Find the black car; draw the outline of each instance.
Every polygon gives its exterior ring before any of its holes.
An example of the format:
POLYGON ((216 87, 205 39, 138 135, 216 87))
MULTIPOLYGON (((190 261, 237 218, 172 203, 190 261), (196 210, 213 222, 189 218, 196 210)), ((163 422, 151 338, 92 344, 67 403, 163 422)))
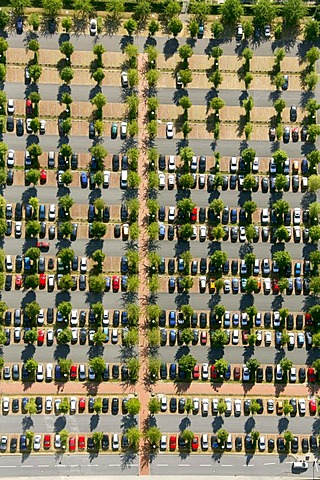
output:
POLYGON ((116 397, 115 396, 112 400, 111 407, 111 411, 113 415, 117 415, 119 411, 119 399, 116 397))
POLYGON ((235 445, 236 451, 241 451, 242 449, 242 437, 237 436, 235 440, 235 445))
POLYGON ((278 437, 277 440, 277 448, 279 452, 284 452, 285 450, 285 442, 283 437, 278 437))
POLYGON ((12 287, 12 276, 10 275, 6 275, 5 280, 5 289, 6 291, 10 291, 12 287))
POLYGON ((268 441, 268 451, 271 452, 274 450, 275 444, 274 439, 270 438, 268 441))
POLYGON ((298 374, 299 378, 299 382, 302 383, 304 383, 306 379, 306 371, 305 367, 300 367, 299 370, 298 374))
POLYGON ((263 369, 262 367, 258 367, 258 368, 256 372, 256 379, 258 383, 259 381, 259 383, 263 381, 263 369))
POLYGON ((95 449, 95 445, 93 439, 93 437, 87 437, 87 449, 89 450, 93 450, 95 449))
POLYGON ((318 445, 317 444, 317 437, 313 435, 312 434, 309 438, 310 449, 312 453, 313 452, 316 451, 318 445))
POLYGON ((307 453, 309 450, 309 446, 308 439, 306 438, 302 438, 301 443, 302 452, 305 453, 307 453))
POLYGON ((129 441, 127 435, 123 434, 121 438, 121 446, 124 450, 125 449, 129 448, 129 441))
POLYGON ((89 122, 89 138, 92 139, 95 137, 95 129, 94 122, 89 122))
POLYGON ((118 379, 119 377, 120 372, 119 367, 119 365, 115 364, 112 367, 112 376, 114 379, 118 379))
POLYGON ((114 154, 112 158, 112 167, 113 171, 119 171, 120 165, 120 159, 118 154, 114 154))
POLYGON ((105 208, 104 206, 103 213, 103 222, 107 223, 108 221, 109 223, 110 217, 110 210, 108 206, 106 206, 105 208))
POLYGON ((290 415, 293 416, 295 416, 297 413, 297 402, 295 398, 291 398, 293 399, 290 399, 289 403, 292 407, 292 411, 290 415))
POLYGON ((207 272, 207 259, 203 257, 200 260, 200 273, 202 274, 206 274, 207 272))
POLYGON ((114 227, 114 236, 115 238, 119 238, 121 234, 121 226, 119 224, 115 224, 114 227))
POLYGON ((186 401, 184 398, 179 398, 178 407, 178 412, 180 413, 184 413, 185 409, 186 401))
POLYGON ((121 207, 120 216, 121 214, 121 221, 126 222, 128 219, 128 209, 126 204, 122 204, 121 207))
POLYGON ((161 154, 160 153, 158 162, 159 166, 160 171, 161 170, 165 170, 166 168, 166 164, 165 155, 161 154))
POLYGON ((248 450, 252 450, 253 446, 253 442, 251 437, 248 433, 245 437, 245 448, 246 452, 248 450))
POLYGON ((127 414, 128 412, 127 406, 128 398, 123 398, 122 401, 122 412, 123 414, 127 414))
POLYGON ((101 445, 103 450, 107 450, 109 447, 109 436, 107 434, 103 434, 101 445))
POLYGON ((161 363, 160 368, 160 378, 163 379, 167 379, 168 372, 166 363, 161 363))
POLYGON ((175 413, 177 410, 177 399, 174 397, 173 396, 170 400, 170 404, 169 405, 170 411, 171 413, 175 413))
POLYGON ((301 314, 297 314, 296 317, 296 328, 297 330, 301 330, 303 327, 303 315, 301 314))
POLYGON ((206 312, 200 312, 199 320, 199 324, 200 328, 206 328, 207 326, 207 316, 206 312))
POLYGON ((259 410, 257 410, 258 415, 259 414, 262 414, 263 412, 263 400, 261 398, 257 398, 259 399, 256 399, 256 401, 259 406, 259 410))
POLYGON ((24 124, 22 119, 17 119, 16 122, 16 133, 18 136, 22 136, 24 133, 24 124))
POLYGON ((266 381, 268 382, 272 382, 273 380, 273 370, 272 366, 268 365, 270 366, 266 366, 266 381))
POLYGON ((78 167, 78 155, 77 153, 73 153, 71 157, 71 168, 73 169, 77 169, 78 167))
POLYGON ((43 409, 43 403, 42 398, 41 396, 37 396, 35 400, 35 402, 37 409, 37 413, 41 413, 43 409))
POLYGON ((17 438, 13 437, 12 437, 10 441, 10 451, 11 453, 15 453, 17 450, 17 438))
POLYGON ((206 157, 204 156, 200 156, 199 159, 199 173, 205 173, 206 169, 206 157))

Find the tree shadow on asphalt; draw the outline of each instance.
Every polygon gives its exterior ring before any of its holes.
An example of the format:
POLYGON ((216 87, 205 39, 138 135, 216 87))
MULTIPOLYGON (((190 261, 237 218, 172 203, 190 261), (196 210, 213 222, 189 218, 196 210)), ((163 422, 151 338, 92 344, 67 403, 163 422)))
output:
POLYGON ((59 416, 59 417, 55 419, 53 427, 53 431, 55 432, 59 432, 65 428, 67 423, 67 420, 65 416, 63 415, 64 416, 59 416))
POLYGON ((255 418, 253 416, 249 416, 246 420, 244 424, 244 431, 247 435, 248 434, 255 428, 256 422, 255 418))
POLYGON ((34 422, 31 416, 29 415, 27 415, 23 417, 21 421, 21 428, 24 433, 28 430, 32 428, 34 426, 34 422))
POLYGON ((89 346, 89 348, 87 352, 87 356, 89 359, 89 360, 98 356, 103 356, 104 352, 104 345, 91 345, 93 346, 89 346))
POLYGON ((129 415, 124 415, 122 418, 120 428, 124 431, 132 427, 136 427, 138 424, 138 422, 136 416, 127 414, 129 415))
POLYGON ((179 40, 178 42, 177 38, 169 38, 165 43, 163 48, 163 52, 165 59, 166 60, 173 56, 177 51, 179 46, 179 40))
POLYGON ((285 390, 286 384, 284 381, 283 383, 275 384, 275 396, 276 398, 280 397, 284 390, 285 390))
POLYGON ((280 434, 284 432, 288 429, 289 423, 289 419, 286 417, 280 417, 278 421, 278 433, 280 434))
POLYGON ((189 417, 187 416, 183 418, 182 418, 178 426, 179 431, 181 432, 190 427, 191 423, 191 421, 189 417))
POLYGON ((242 357, 243 355, 243 363, 246 363, 254 354, 255 350, 255 346, 245 346, 243 352, 242 357))
POLYGON ((121 463, 121 469, 122 471, 128 468, 132 465, 135 460, 137 460, 137 453, 131 450, 128 450, 120 455, 121 463))
POLYGON ((66 344, 60 344, 62 345, 57 345, 54 350, 53 355, 54 360, 56 360, 56 361, 60 358, 67 358, 70 353, 70 346, 66 344))
POLYGON ((27 344, 21 352, 21 357, 20 357, 23 362, 27 362, 25 361, 33 357, 36 351, 36 349, 35 345, 29 344, 27 344))
POLYGON ((94 414, 92 415, 91 415, 89 423, 90 432, 94 431, 98 426, 100 419, 100 415, 98 414, 94 414))
POLYGON ((30 198, 37 197, 37 189, 33 186, 34 187, 29 187, 22 192, 21 197, 21 202, 27 204, 29 203, 30 198))
POLYGON ((221 415, 217 415, 213 420, 211 424, 212 425, 212 429, 213 433, 216 433, 219 429, 223 427, 224 424, 224 420, 222 416, 221 415))
POLYGON ((246 465, 249 465, 254 456, 254 454, 252 453, 248 453, 244 456, 246 457, 245 461, 246 465))

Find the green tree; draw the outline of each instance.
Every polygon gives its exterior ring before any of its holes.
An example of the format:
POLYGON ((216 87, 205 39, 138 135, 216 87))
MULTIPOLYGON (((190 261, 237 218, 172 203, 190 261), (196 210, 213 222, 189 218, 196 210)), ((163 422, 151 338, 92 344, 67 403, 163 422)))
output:
POLYGON ((73 7, 77 14, 81 19, 85 19, 87 18, 94 12, 94 8, 91 2, 91 0, 73 0, 73 7))
POLYGON ((260 363, 257 359, 253 358, 250 358, 246 363, 246 365, 249 370, 251 374, 255 374, 253 373, 260 367, 260 363))
POLYGON ((70 290, 73 288, 74 284, 73 280, 70 274, 65 274, 67 275, 63 275, 59 280, 59 282, 58 284, 60 289, 66 291, 70 290))
POLYGON ((181 356, 178 361, 179 367, 185 372, 188 379, 192 378, 191 377, 191 374, 194 368, 194 367, 197 363, 196 359, 190 354, 186 354, 182 356, 181 356))
POLYGON ((254 276, 253 278, 252 276, 248 278, 247 281, 245 289, 246 293, 250 293, 255 292, 258 290, 258 281, 254 276))
POLYGON ((258 0, 255 5, 254 8, 254 24, 258 26, 263 27, 268 24, 271 24, 274 19, 276 15, 276 5, 269 0, 258 0))
POLYGON ((132 426, 131 428, 130 426, 126 432, 130 447, 135 451, 137 451, 139 446, 139 442, 141 437, 141 433, 138 427, 132 426))
POLYGON ((40 306, 36 301, 32 301, 25 306, 25 312, 30 319, 33 323, 35 322, 40 312, 40 306))
POLYGON ((92 78, 96 81, 98 85, 101 85, 102 82, 105 77, 105 75, 102 68, 100 67, 99 66, 92 74, 92 78))
POLYGON ((280 98, 274 101, 274 107, 280 120, 281 120, 281 115, 283 111, 286 106, 286 101, 280 98))
POLYGON ((193 233, 193 229, 191 224, 188 223, 186 224, 181 225, 179 232, 179 236, 185 240, 190 239, 193 233))
POLYGON ((127 31, 129 36, 133 36, 131 35, 137 30, 138 26, 136 20, 135 21, 132 17, 122 24, 127 31))
POLYGON ((311 41, 315 41, 319 36, 320 32, 320 22, 314 19, 310 19, 312 20, 307 21, 304 27, 304 36, 305 40, 311 41))
POLYGON ((287 415, 292 413, 293 411, 293 407, 289 402, 288 400, 284 400, 283 409, 284 415, 287 415))
POLYGON ((211 333, 211 343, 213 347, 220 347, 227 344, 228 342, 228 336, 226 332, 222 330, 216 330, 211 333))
POLYGON ((145 433, 145 436, 149 443, 151 447, 151 448, 156 449, 159 444, 161 437, 162 434, 159 428, 155 426, 151 426, 145 433))
POLYGON ((293 362, 287 358, 285 357, 281 359, 279 363, 283 371, 285 372, 289 371, 292 367, 293 366, 293 362))
POLYGON ((69 375, 71 366, 72 364, 72 360, 70 359, 60 357, 59 359, 58 357, 58 365, 60 366, 61 372, 66 378, 69 375))
MULTIPOLYGON (((39 278, 37 274, 29 274, 31 275, 27 275, 24 280, 24 284, 25 288, 36 289, 39 285, 39 278)), ((28 223, 30 223, 29 221, 28 223)))
POLYGON ((227 0, 221 5, 220 10, 222 23, 225 25, 233 26, 240 21, 241 17, 244 13, 243 7, 239 0, 227 0))
POLYGON ((139 375, 140 363, 138 358, 132 357, 127 361, 128 373, 129 371, 129 377, 131 382, 137 382, 139 375))
POLYGON ((190 328, 184 328, 181 335, 181 341, 187 345, 189 345, 192 341, 194 337, 193 334, 193 330, 190 328))
POLYGON ((71 342, 72 338, 72 334, 71 329, 67 328, 61 330, 58 335, 57 338, 57 343, 60 344, 67 344, 71 342))
POLYGON ((37 341, 37 331, 33 328, 25 332, 24 338, 26 343, 33 344, 37 341))
POLYGON ((70 84, 74 76, 74 71, 71 67, 67 66, 61 70, 59 74, 62 81, 67 84, 70 84))
POLYGON ((227 370, 228 370, 229 364, 225 359, 221 358, 222 359, 217 359, 214 364, 216 369, 220 375, 224 375, 227 370))
POLYGON ((136 397, 130 397, 127 403, 127 409, 129 414, 133 415, 137 415, 140 411, 141 407, 141 403, 139 399, 136 397))
POLYGON ((243 207, 248 217, 248 220, 251 224, 252 219, 252 215, 257 209, 257 205, 254 201, 250 200, 248 200, 244 202, 243 207))
POLYGON ((59 408, 59 412, 63 414, 64 415, 68 413, 69 411, 69 399, 66 397, 64 397, 60 404, 59 408))
POLYGON ((293 28, 298 27, 301 19, 305 16, 306 12, 306 8, 302 0, 285 0, 282 6, 282 12, 283 22, 289 27, 293 28))
POLYGON ((276 176, 275 183, 275 187, 277 191, 282 191, 285 187, 287 183, 287 180, 285 175, 281 174, 277 174, 276 176))
POLYGON ((280 272, 284 272, 287 266, 291 264, 292 260, 290 253, 287 251, 275 251, 273 255, 273 259, 277 264, 279 268, 280 272))
POLYGON ((186 44, 179 47, 178 52, 181 59, 185 61, 189 59, 193 54, 194 53, 192 47, 188 44, 186 44))
POLYGON ((151 414, 156 414, 160 412, 160 407, 161 407, 159 399, 156 397, 151 397, 148 404, 148 408, 151 414))
POLYGON ((168 29, 173 35, 175 37, 181 32, 183 28, 183 24, 181 20, 178 18, 175 17, 171 19, 168 24, 168 29))
POLYGON ((249 408, 252 415, 253 415, 259 411, 260 409, 260 404, 254 399, 253 398, 250 404, 250 407, 249 408))
POLYGON ((320 239, 320 225, 314 225, 310 227, 309 232, 310 238, 313 243, 318 243, 320 239))
POLYGON ((42 0, 42 5, 44 13, 44 15, 50 18, 55 18, 59 15, 60 11, 63 7, 63 3, 62 0, 42 0))
POLYGON ((220 250, 216 250, 212 255, 210 258, 211 263, 218 269, 220 270, 227 260, 228 259, 228 255, 227 253, 220 250))
POLYGON ((224 445, 227 440, 229 434, 228 433, 225 429, 221 428, 220 428, 216 433, 218 439, 221 445, 224 445))
POLYGON ((100 380, 104 371, 106 367, 106 365, 104 360, 102 357, 96 356, 98 357, 94 357, 89 360, 89 364, 92 369, 94 372, 98 380, 100 380))
POLYGON ((67 441, 69 436, 69 432, 65 429, 64 429, 59 432, 60 434, 61 444, 65 446, 66 446, 67 441))
MULTIPOLYGON (((62 27, 65 31, 66 32, 70 32, 73 24, 71 18, 67 17, 64 17, 61 22, 62 27)), ((40 22, 39 23, 40 25, 40 22)))
POLYGON ((36 371, 38 367, 38 362, 32 358, 30 358, 26 360, 24 364, 25 368, 32 377, 34 377, 36 371))
POLYGON ((312 67, 320 57, 320 52, 318 47, 314 46, 313 45, 306 53, 306 59, 309 63, 312 67))
POLYGON ((26 405, 25 408, 26 411, 30 416, 36 413, 37 411, 37 407, 35 403, 35 399, 31 398, 30 399, 26 405))
POLYGON ((149 24, 148 27, 149 34, 153 36, 154 35, 158 32, 160 28, 160 24, 154 19, 152 19, 149 24))
POLYGON ((125 10, 124 4, 123 0, 108 0, 106 3, 106 10, 108 14, 108 16, 116 22, 120 22, 119 21, 122 17, 125 10))

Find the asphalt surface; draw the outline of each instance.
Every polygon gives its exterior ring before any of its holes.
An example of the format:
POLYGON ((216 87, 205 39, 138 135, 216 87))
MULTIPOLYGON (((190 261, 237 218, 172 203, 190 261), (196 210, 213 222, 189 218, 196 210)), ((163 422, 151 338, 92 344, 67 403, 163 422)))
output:
POLYGON ((1 477, 44 477, 49 478, 52 474, 56 478, 64 478, 78 476, 82 478, 88 476, 92 476, 105 475, 107 469, 108 475, 124 475, 137 476, 139 471, 138 462, 138 458, 130 453, 126 454, 70 454, 40 454, 32 453, 31 455, 27 454, 21 455, 2 455, 0 458, 0 465, 1 477))
MULTIPOLYGON (((159 358, 164 362, 169 363, 175 362, 184 354, 190 352, 196 359, 200 363, 208 362, 213 363, 216 358, 220 358, 224 353, 224 358, 232 364, 242 364, 252 357, 256 358, 262 365, 279 363, 280 359, 285 357, 293 361, 295 365, 302 365, 309 364, 318 357, 318 353, 316 349, 307 350, 303 348, 296 347, 292 350, 260 346, 255 348, 236 346, 225 346, 224 349, 198 345, 189 347, 165 346, 158 349, 159 358)), ((87 345, 83 346, 77 344, 69 346, 61 345, 45 346, 36 346, 26 345, 22 343, 3 347, 5 363, 14 363, 24 361, 32 356, 36 361, 44 363, 55 362, 60 357, 65 357, 67 352, 74 363, 86 363, 88 359, 98 355, 102 355, 106 362, 113 363, 122 362, 125 358, 129 351, 118 345, 112 345, 110 342, 101 347, 91 346, 87 345)))
MULTIPOLYGON (((227 140, 199 139, 191 137, 187 143, 184 140, 168 139, 157 137, 155 144, 159 152, 168 155, 173 155, 178 154, 180 147, 187 145, 191 147, 197 155, 212 155, 214 151, 222 152, 226 156, 236 156, 245 148, 250 147, 254 149, 258 156, 271 156, 274 151, 279 148, 283 149, 288 153, 289 157, 294 158, 304 157, 307 153, 313 150, 313 144, 309 143, 297 143, 289 142, 287 145, 282 142, 271 142, 268 140, 252 140, 245 142, 242 140, 227 140)), ((93 143, 86 136, 76 136, 71 134, 68 141, 67 137, 60 137, 57 135, 43 135, 39 137, 34 135, 22 137, 18 137, 14 134, 8 133, 3 134, 3 141, 8 144, 9 148, 22 151, 34 142, 39 143, 43 150, 47 152, 52 150, 57 151, 63 143, 69 143, 74 151, 80 153, 88 152, 93 143)), ((103 145, 109 153, 118 153, 126 151, 127 148, 126 143, 132 143, 128 138, 128 142, 123 142, 119 137, 115 139, 104 137, 99 143, 103 145)), ((269 135, 266 129, 266 138, 269 135)))
MULTIPOLYGON (((209 105, 208 93, 208 89, 194 88, 191 87, 185 90, 180 90, 178 98, 183 95, 188 95, 193 105, 209 105)), ((274 99, 270 92, 265 90, 253 90, 251 94, 254 100, 255 107, 264 107, 273 106, 274 99)), ((243 95, 239 95, 239 90, 233 90, 219 89, 219 95, 224 101, 227 106, 231 106, 242 105, 243 95)), ((39 84, 39 92, 42 100, 60 100, 59 86, 55 84, 39 84)), ((107 86, 103 85, 100 92, 107 97, 108 103, 119 103, 123 101, 123 88, 115 86, 107 86)), ((90 100, 92 87, 91 85, 72 85, 72 97, 75 102, 82 102, 90 100)), ((177 90, 174 88, 169 88, 157 87, 157 95, 160 104, 172 104, 173 101, 177 103, 177 90)), ((26 87, 24 83, 6 83, 5 90, 8 98, 23 99, 27 97, 24 91, 26 87)), ((286 101, 287 106, 300 104, 303 96, 300 91, 290 90, 281 93, 281 98, 286 101)))
MULTIPOLYGON (((306 41, 303 45, 293 39, 290 43, 282 41, 266 41, 262 39, 258 42, 249 42, 243 41, 241 45, 238 45, 235 39, 225 39, 217 40, 204 38, 194 40, 194 54, 210 53, 212 47, 218 45, 223 49, 224 55, 238 55, 247 45, 254 49, 255 55, 264 56, 273 55, 274 50, 279 47, 285 47, 286 51, 286 56, 298 56, 305 53, 315 43, 309 44, 306 41)), ((66 33, 50 35, 46 32, 38 35, 41 50, 42 48, 59 50, 59 42, 69 40, 74 45, 75 50, 90 51, 96 43, 100 43, 105 46, 107 51, 120 51, 129 42, 130 37, 126 36, 104 34, 93 37, 88 34, 66 34, 66 33)), ((163 52, 166 57, 172 56, 180 46, 185 44, 187 39, 183 37, 174 38, 170 37, 159 37, 155 36, 154 39, 159 50, 163 52)), ((18 35, 15 33, 9 33, 7 39, 10 47, 25 48, 25 35, 18 35)), ((142 36, 135 36, 135 43, 138 47, 141 53, 150 42, 150 38, 142 36)))

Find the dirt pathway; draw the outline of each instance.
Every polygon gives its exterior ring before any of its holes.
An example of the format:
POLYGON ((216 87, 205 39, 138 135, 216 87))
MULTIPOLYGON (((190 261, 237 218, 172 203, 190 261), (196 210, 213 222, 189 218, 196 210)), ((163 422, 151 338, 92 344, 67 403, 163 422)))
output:
MULTIPOLYGON (((147 58, 146 54, 140 54, 138 60, 139 82, 139 107, 138 114, 139 134, 138 138, 139 142, 139 153, 138 171, 141 181, 139 191, 139 197, 140 207, 138 223, 139 223, 139 256, 140 254, 139 267, 140 282, 139 289, 139 302, 141 311, 139 321, 139 354, 140 366, 139 379, 136 390, 141 403, 141 408, 139 418, 139 427, 142 434, 148 427, 148 404, 150 396, 149 393, 150 387, 148 379, 148 350, 147 331, 148 327, 147 322, 146 309, 149 293, 147 281, 148 257, 148 240, 147 223, 148 213, 147 206, 148 184, 148 162, 146 142, 148 138, 145 121, 147 109, 145 94, 148 85, 145 77, 145 73, 147 64, 147 58)), ((147 442, 141 437, 140 446, 140 452, 139 475, 150 475, 149 454, 149 448, 147 442)))

